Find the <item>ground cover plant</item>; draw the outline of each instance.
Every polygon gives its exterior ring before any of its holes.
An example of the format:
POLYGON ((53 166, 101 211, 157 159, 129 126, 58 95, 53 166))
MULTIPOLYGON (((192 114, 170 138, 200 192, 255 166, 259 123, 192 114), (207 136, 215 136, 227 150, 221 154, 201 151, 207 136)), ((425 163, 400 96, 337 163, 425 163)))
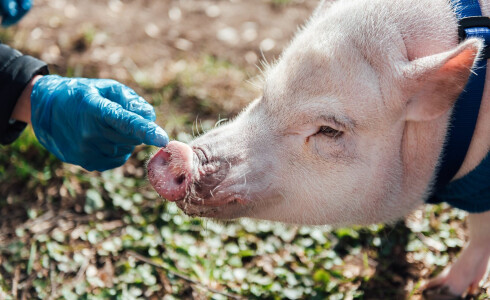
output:
MULTIPOLYGON (((60 162, 41 147, 29 127, 13 145, 0 148, 0 299, 423 299, 419 289, 425 280, 437 273, 454 260, 467 238, 464 212, 443 205, 422 207, 408 218, 395 224, 345 228, 289 226, 277 223, 240 220, 224 224, 185 216, 172 204, 164 202, 146 181, 145 163, 155 148, 140 145, 124 167, 102 173, 90 172, 60 162)), ((132 87, 156 107, 159 123, 175 139, 185 141, 214 126, 219 121, 233 116, 258 93, 254 86, 260 73, 256 66, 262 57, 272 61, 318 2, 314 0, 180 1, 136 0, 132 1, 60 0, 35 0, 35 7, 18 27, 0 30, 1 41, 48 61, 52 72, 67 76, 114 78, 132 87)), ((490 281, 486 281, 478 294, 467 299, 489 299, 490 281)))

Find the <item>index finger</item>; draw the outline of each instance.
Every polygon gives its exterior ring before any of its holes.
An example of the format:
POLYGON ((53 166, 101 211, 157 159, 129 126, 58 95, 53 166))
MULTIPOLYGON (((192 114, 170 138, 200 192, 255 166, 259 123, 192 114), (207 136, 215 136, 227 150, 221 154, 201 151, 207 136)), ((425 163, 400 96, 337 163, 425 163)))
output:
POLYGON ((130 111, 126 110, 121 106, 115 103, 111 102, 103 113, 102 117, 106 124, 113 128, 117 133, 137 140, 138 142, 159 147, 164 147, 168 144, 169 140, 167 133, 155 123, 142 117, 139 115, 130 111))
POLYGON ((155 121, 156 117, 155 112, 152 105, 150 104, 140 96, 131 88, 117 81, 108 79, 98 80, 96 86, 103 97, 117 103, 127 110, 137 114, 143 117, 148 120, 155 121))

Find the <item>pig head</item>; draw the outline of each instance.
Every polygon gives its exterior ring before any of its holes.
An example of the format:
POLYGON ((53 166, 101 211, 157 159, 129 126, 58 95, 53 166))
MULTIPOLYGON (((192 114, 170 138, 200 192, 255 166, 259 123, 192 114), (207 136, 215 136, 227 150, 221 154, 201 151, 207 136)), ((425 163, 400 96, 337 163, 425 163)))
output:
POLYGON ((149 180, 159 194, 174 202, 189 215, 228 219, 247 217, 302 224, 366 224, 397 219, 424 202, 430 191, 447 129, 452 106, 465 85, 482 46, 480 40, 472 39, 458 44, 456 19, 449 4, 444 0, 340 0, 322 2, 276 63, 266 70, 263 82, 263 94, 233 120, 197 138, 189 145, 173 142, 156 154, 148 164, 149 180))

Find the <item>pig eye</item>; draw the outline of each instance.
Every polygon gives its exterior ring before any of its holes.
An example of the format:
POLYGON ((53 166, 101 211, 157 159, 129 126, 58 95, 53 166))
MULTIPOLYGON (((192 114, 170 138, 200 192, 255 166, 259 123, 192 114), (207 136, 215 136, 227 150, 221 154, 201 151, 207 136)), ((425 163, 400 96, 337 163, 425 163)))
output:
POLYGON ((329 126, 321 126, 317 134, 321 134, 326 136, 330 138, 338 138, 342 136, 343 134, 343 132, 335 129, 329 126))

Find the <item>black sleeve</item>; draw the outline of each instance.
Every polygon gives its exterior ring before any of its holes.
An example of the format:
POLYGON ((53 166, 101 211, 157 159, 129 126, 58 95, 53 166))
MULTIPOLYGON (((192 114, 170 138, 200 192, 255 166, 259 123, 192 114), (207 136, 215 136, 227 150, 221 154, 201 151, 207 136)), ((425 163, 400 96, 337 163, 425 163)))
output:
POLYGON ((6 145, 12 143, 20 134, 27 125, 23 122, 10 120, 10 117, 17 102, 22 92, 34 75, 39 74, 43 75, 48 74, 48 69, 45 63, 28 55, 24 55, 18 51, 0 43, 0 144, 6 145))

